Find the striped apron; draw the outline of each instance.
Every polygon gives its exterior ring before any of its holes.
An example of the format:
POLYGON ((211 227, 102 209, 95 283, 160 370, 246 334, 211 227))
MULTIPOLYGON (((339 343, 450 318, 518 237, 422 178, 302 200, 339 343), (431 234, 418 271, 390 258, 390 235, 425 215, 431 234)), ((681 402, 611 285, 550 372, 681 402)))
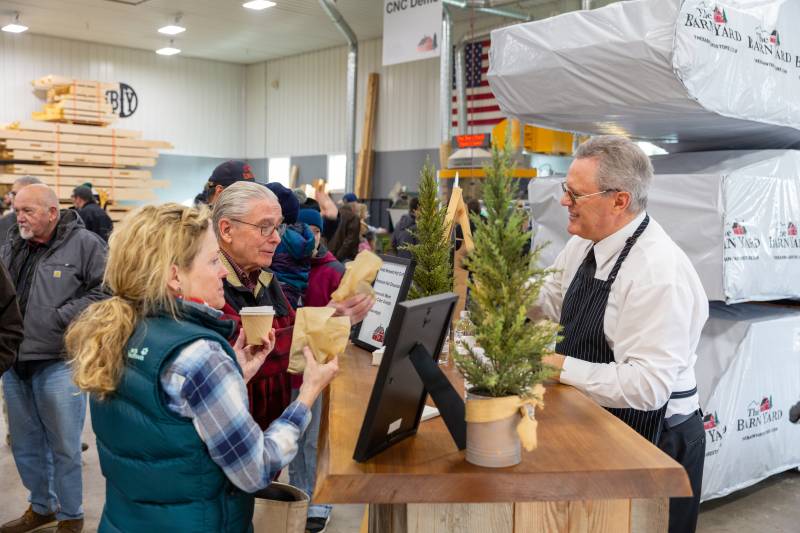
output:
MULTIPOLYGON (((613 351, 607 343, 604 331, 604 318, 610 290, 623 263, 634 245, 649 223, 649 216, 647 214, 632 236, 628 238, 607 279, 601 280, 594 278, 596 266, 593 247, 579 268, 568 289, 563 302, 560 323, 563 328, 561 334, 563 338, 556 346, 556 353, 594 363, 607 364, 615 361, 613 351)), ((666 404, 660 408, 652 411, 642 411, 630 408, 605 408, 616 416, 653 444, 657 444, 666 411, 666 404)))

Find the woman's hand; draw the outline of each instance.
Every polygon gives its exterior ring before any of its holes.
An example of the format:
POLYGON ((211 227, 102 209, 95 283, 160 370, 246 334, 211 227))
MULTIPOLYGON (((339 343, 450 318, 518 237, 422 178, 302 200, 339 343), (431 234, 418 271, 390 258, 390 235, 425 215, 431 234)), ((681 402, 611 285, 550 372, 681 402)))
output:
POLYGON ((333 316, 349 316, 352 326, 362 321, 376 301, 370 296, 363 294, 357 294, 341 302, 336 302, 332 300, 328 303, 328 307, 333 307, 336 311, 333 316))
POLYGON ((333 359, 327 363, 321 364, 317 362, 310 348, 306 346, 303 349, 306 361, 306 365, 303 377, 303 382, 298 395, 298 400, 310 408, 318 396, 328 385, 334 378, 338 372, 338 358, 333 359))
POLYGON ((249 345, 245 346, 245 335, 243 329, 241 329, 233 347, 237 361, 242 369, 245 383, 248 383, 251 378, 255 375, 263 364, 269 353, 274 349, 276 341, 275 330, 271 329, 266 336, 262 337, 263 345, 249 345))

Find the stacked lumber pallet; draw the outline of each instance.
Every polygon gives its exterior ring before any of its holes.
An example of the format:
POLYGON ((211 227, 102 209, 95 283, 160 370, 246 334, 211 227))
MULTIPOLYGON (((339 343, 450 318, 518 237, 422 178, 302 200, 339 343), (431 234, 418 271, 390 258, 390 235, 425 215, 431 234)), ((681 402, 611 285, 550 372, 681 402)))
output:
POLYGON ((54 188, 64 207, 70 205, 73 188, 89 181, 98 193, 109 201, 107 208, 113 220, 121 219, 127 211, 136 207, 129 202, 155 201, 154 189, 169 186, 167 181, 153 179, 150 169, 156 165, 160 150, 173 148, 169 142, 143 139, 140 131, 113 128, 108 126, 115 118, 105 100, 105 91, 114 85, 94 81, 74 80, 52 75, 33 81, 35 91, 46 91, 48 103, 42 113, 33 113, 36 120, 16 122, 0 126, 0 184, 11 184, 21 175, 35 176, 54 188), (78 101, 84 108, 72 107, 78 101), (96 111, 88 108, 95 105, 96 111))
POLYGON ((99 125, 108 125, 116 119, 111 107, 106 100, 106 91, 118 89, 118 85, 89 80, 80 80, 67 78, 62 76, 49 75, 32 82, 35 92, 40 96, 45 98, 46 102, 42 111, 33 113, 33 120, 66 122, 99 125))

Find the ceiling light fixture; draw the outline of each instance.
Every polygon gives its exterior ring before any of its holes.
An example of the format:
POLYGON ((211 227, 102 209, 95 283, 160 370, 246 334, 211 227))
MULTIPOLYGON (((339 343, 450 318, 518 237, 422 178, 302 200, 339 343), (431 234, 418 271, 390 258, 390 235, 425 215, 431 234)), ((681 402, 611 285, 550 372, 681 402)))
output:
POLYGON ((169 56, 175 55, 181 53, 181 50, 175 47, 174 46, 174 41, 170 39, 169 46, 161 48, 155 51, 158 55, 169 56))
POLYGON ((170 35, 175 35, 186 31, 186 28, 178 25, 167 25, 158 29, 158 32, 163 34, 170 35))
POLYGON ((13 22, 6 25, 0 28, 3 31, 11 33, 21 33, 26 31, 30 28, 20 23, 20 13, 16 11, 13 22))
POLYGON ((243 7, 253 10, 261 10, 275 6, 276 4, 275 2, 268 0, 252 0, 242 4, 243 7))
POLYGON ((175 15, 173 24, 169 24, 158 29, 158 32, 163 34, 170 35, 176 35, 186 31, 186 28, 179 24, 183 14, 179 13, 175 15))

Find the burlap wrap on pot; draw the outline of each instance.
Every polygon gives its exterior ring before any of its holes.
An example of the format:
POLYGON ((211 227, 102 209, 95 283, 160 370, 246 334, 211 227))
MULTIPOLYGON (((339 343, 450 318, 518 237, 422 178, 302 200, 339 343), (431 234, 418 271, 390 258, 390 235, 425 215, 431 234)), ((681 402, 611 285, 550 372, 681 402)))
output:
POLYGON ((496 398, 489 398, 478 401, 467 400, 465 417, 467 422, 481 423, 502 420, 509 417, 518 412, 521 419, 517 426, 517 432, 524 448, 528 451, 534 450, 537 446, 537 422, 535 418, 535 407, 544 408, 543 398, 545 391, 544 385, 538 384, 533 387, 533 393, 531 398, 522 398, 518 396, 511 396, 496 398))

